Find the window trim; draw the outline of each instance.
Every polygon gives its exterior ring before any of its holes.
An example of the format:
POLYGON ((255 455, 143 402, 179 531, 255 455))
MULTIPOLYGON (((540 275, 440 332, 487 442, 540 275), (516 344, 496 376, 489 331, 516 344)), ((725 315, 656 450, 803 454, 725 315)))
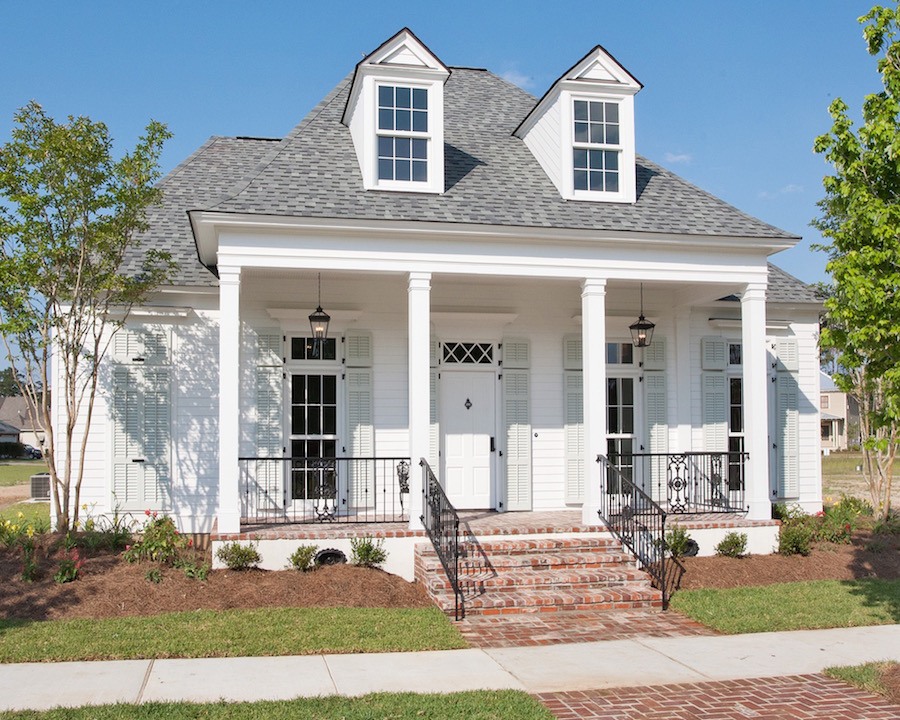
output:
MULTIPOLYGON (((601 97, 595 98, 580 97, 573 95, 570 99, 571 116, 569 124, 569 139, 572 156, 571 163, 571 176, 573 192, 577 196, 581 194, 592 196, 616 196, 621 193, 622 183, 622 161, 624 150, 621 114, 621 101, 601 97), (617 190, 601 190, 579 189, 575 187, 575 174, 576 170, 574 155, 577 150, 607 152, 615 153, 617 160, 617 166, 615 172, 617 180, 617 190), (596 143, 589 141, 579 141, 576 137, 576 123, 579 122, 576 117, 575 107, 578 102, 587 102, 589 114, 591 103, 603 104, 604 108, 604 119, 602 123, 604 129, 607 124, 605 119, 606 105, 612 105, 616 107, 617 115, 618 143, 610 143, 606 142, 596 143)), ((590 184, 590 172, 588 168, 588 184, 590 184)), ((591 121, 587 119, 589 131, 591 121)))
POLYGON ((372 161, 374 188, 384 190, 396 190, 420 192, 433 191, 435 154, 434 152, 435 126, 438 119, 434 110, 435 99, 433 96, 431 84, 391 78, 379 78, 374 81, 373 101, 371 113, 373 126, 372 161), (380 102, 379 98, 382 87, 420 89, 426 92, 427 131, 403 130, 384 130, 380 128, 379 117, 380 102), (382 137, 393 138, 423 139, 426 143, 426 180, 407 180, 385 179, 379 177, 379 142, 382 137))

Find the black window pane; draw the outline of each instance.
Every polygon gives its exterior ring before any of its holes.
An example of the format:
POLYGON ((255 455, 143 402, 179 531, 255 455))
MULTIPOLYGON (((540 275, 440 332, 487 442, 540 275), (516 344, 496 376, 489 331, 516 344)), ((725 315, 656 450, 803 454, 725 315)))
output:
POLYGON ((589 153, 589 157, 590 165, 591 169, 603 169, 603 158, 604 154, 603 151, 597 150, 590 150, 589 153))
POLYGON ((729 346, 729 364, 734 365, 738 365, 742 364, 742 345, 734 343, 730 343, 729 346))
POLYGON ((299 435, 306 434, 305 413, 305 407, 292 407, 291 434, 299 435))
POLYGON ((614 406, 619 404, 619 385, 617 379, 611 378, 607 380, 608 389, 607 402, 609 406, 614 406))
POLYGON ((741 408, 732 406, 730 414, 730 432, 742 432, 742 415, 741 408))
POLYGON ((603 174, 599 172, 590 172, 590 191, 603 191, 603 174))
POLYGON ((413 121, 413 131, 418 132, 427 132, 427 113, 418 111, 412 113, 413 121))
POLYGON ((321 424, 320 405, 315 405, 307 408, 307 433, 305 434, 316 435, 321 434, 321 424))
POLYGON ((588 110, 586 101, 574 101, 574 114, 575 120, 579 120, 586 121, 588 118, 588 110))
POLYGON ((308 377, 307 386, 307 404, 317 404, 321 403, 321 377, 319 376, 313 375, 308 377))
POLYGON ((574 167, 577 169, 587 169, 587 151, 582 149, 575 149, 573 157, 574 159, 574 167))
POLYGON ((411 128, 411 112, 408 110, 397 110, 396 115, 396 130, 401 131, 409 131, 411 128))
POLYGON ((619 156, 618 152, 610 151, 605 151, 604 156, 605 170, 618 170, 618 162, 619 156))
POLYGON ((615 407, 608 407, 608 425, 607 432, 612 434, 619 433, 619 421, 618 412, 615 407))
POLYGON ((583 170, 576 170, 574 173, 574 190, 588 190, 588 173, 583 170))
POLYGON ((618 105, 615 103, 605 103, 605 119, 607 123, 618 123, 619 119, 618 105))
POLYGON ((409 138, 397 138, 395 142, 396 153, 396 157, 401 158, 409 158, 411 151, 411 142, 409 138))
POLYGON ((332 440, 323 440, 322 443, 322 457, 332 458, 336 457, 336 441, 332 440))
POLYGON ((419 182, 427 182, 427 162, 415 161, 413 164, 413 173, 412 180, 419 182))
POLYGON ((624 378, 621 380, 622 400, 622 404, 625 405, 633 406, 634 402, 633 384, 634 382, 632 378, 624 378))
POLYGON ((427 110, 427 90, 418 88, 413 90, 413 107, 416 109, 427 110))
POLYGON ((333 339, 326 339, 322 346, 322 359, 327 360, 334 360, 336 357, 336 340, 332 338, 333 339))
POLYGON ((602 144, 604 141, 603 124, 592 124, 590 127, 590 142, 596 144, 602 144))
POLYGON ((422 139, 414 139, 412 142, 412 158, 427 159, 427 141, 422 139))
POLYGON ((739 405, 742 403, 742 381, 738 378, 730 378, 730 404, 739 405))
POLYGON ((634 433, 634 412, 632 407, 622 407, 622 427, 620 432, 625 433, 634 433))
POLYGON ((379 157, 386 158, 393 157, 393 138, 387 137, 378 137, 378 153, 379 157))
MULTIPOLYGON (((607 364, 619 364, 619 348, 618 344, 614 343, 607 343, 607 364)), ((611 385, 615 383, 614 379, 607 382, 611 385)))
POLYGON ((590 102, 590 120, 593 122, 602 122, 603 118, 603 103, 597 102, 590 102))
POLYGON ((395 166, 396 174, 395 179, 399 181, 406 181, 410 180, 410 162, 407 160, 398 160, 395 166))
POLYGON ((411 108, 411 88, 405 87, 396 87, 396 108, 411 108))
POLYGON ((633 364, 633 346, 629 343, 623 343, 621 346, 622 360, 622 364, 633 364))
POLYGON ((393 179, 393 161, 388 159, 381 159, 378 164, 378 179, 393 179))
POLYGON ((587 123, 576 122, 574 127, 575 135, 575 142, 583 143, 588 142, 589 136, 587 123))
POLYGON ((619 184, 618 173, 608 172, 606 175, 606 188, 605 188, 607 192, 618 192, 619 188, 619 184))
POLYGON ((335 375, 322 376, 323 394, 323 404, 336 404, 336 383, 337 379, 335 375))
POLYGON ((292 403, 297 404, 301 404, 305 402, 306 392, 306 377, 301 375, 295 375, 292 379, 292 403))
POLYGON ((380 106, 393 106, 393 92, 394 88, 391 86, 380 86, 379 88, 378 101, 380 106))
POLYGON ((305 347, 303 338, 292 338, 291 343, 291 359, 305 359, 305 347))
POLYGON ((606 142, 609 144, 619 144, 619 125, 606 125, 606 142))
POLYGON ((379 129, 388 130, 394 129, 394 122, 393 124, 394 112, 390 109, 380 109, 378 113, 378 125, 379 129))
POLYGON ((333 435, 337 433, 336 426, 336 408, 332 406, 325 406, 322 410, 322 433, 328 435, 333 435))

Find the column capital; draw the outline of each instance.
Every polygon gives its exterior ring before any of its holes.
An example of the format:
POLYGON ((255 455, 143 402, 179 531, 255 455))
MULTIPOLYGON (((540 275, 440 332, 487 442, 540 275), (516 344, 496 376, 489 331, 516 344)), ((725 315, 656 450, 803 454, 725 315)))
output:
POLYGON ((219 283, 220 285, 225 284, 239 284, 241 279, 242 266, 220 266, 217 268, 219 283))
POLYGON ((766 295, 767 283, 764 281, 756 281, 747 283, 741 297, 741 302, 756 300, 761 300, 765 301, 766 295))
POLYGON ((431 280, 432 274, 428 272, 410 272, 408 275, 408 289, 430 289, 431 285, 431 280))
POLYGON ((581 283, 582 291, 582 297, 589 295, 606 295, 607 278, 592 278, 584 278, 581 283))

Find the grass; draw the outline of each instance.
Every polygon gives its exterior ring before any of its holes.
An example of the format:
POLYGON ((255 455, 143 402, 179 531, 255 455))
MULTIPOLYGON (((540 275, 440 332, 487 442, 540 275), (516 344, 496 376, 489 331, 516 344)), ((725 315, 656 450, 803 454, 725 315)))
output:
POLYGON ((839 666, 827 668, 822 672, 829 676, 855 686, 866 691, 884 696, 888 696, 888 690, 882 681, 882 675, 897 663, 889 661, 882 661, 853 666, 839 666))
POLYGON ((384 652, 452 649, 468 647, 456 629, 438 609, 320 608, 268 608, 247 610, 178 612, 152 616, 91 620, 84 619, 47 621, 0 620, 0 663, 56 661, 298 655, 325 653, 384 652))
POLYGON ((724 589, 679 590, 672 598, 671 607, 707 626, 727 634, 891 624, 900 622, 900 580, 865 579, 852 581, 835 581, 831 580, 776 584, 767 586, 724 589))
POLYGON ((50 526, 50 510, 48 502, 22 502, 0 509, 0 519, 4 519, 21 524, 23 523, 33 525, 37 529, 42 529, 47 530, 50 526), (25 518, 19 518, 19 512, 23 514, 25 518))
POLYGON ((194 720, 285 720, 299 718, 310 720, 370 720, 385 718, 393 720, 436 718, 451 720, 553 720, 553 714, 524 692, 508 691, 476 691, 445 694, 381 693, 354 698, 336 697, 306 698, 288 701, 271 701, 252 703, 233 703, 221 702, 201 704, 181 703, 151 703, 139 705, 123 704, 36 712, 32 711, 0 713, 0 720, 194 720))
POLYGON ((0 463, 0 487, 5 487, 17 485, 24 485, 29 483, 31 475, 40 473, 46 471, 46 464, 41 460, 33 461, 16 461, 15 464, 11 464, 7 461, 0 463))
POLYGON ((836 476, 851 475, 861 475, 855 468, 863 463, 861 452, 851 451, 843 451, 841 452, 832 452, 827 456, 822 456, 822 469, 823 479, 836 476))

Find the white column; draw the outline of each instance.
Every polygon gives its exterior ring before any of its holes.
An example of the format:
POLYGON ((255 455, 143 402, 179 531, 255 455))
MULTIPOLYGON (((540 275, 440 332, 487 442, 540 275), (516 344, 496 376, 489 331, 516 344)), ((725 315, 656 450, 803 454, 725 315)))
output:
POLYGON ((596 461, 598 454, 606 455, 607 417, 606 376, 606 279, 588 278, 582 284, 583 393, 585 493, 582 511, 582 523, 594 525, 599 523, 601 467, 596 461))
POLYGON ((219 272, 219 501, 217 519, 218 533, 236 533, 240 531, 239 456, 240 405, 239 398, 240 318, 240 267, 220 267, 219 272))
POLYGON ((746 489, 746 500, 749 508, 748 519, 770 519, 771 513, 769 461, 768 411, 767 407, 768 387, 766 343, 766 282, 748 283, 741 299, 742 321, 742 342, 743 396, 745 449, 749 456, 745 477, 746 489))
POLYGON ((422 474, 419 464, 420 459, 429 457, 430 400, 430 297, 431 273, 414 272, 409 274, 408 283, 408 396, 410 472, 410 493, 409 497, 410 513, 410 529, 422 528, 420 517, 423 513, 422 474))
POLYGON ((675 425, 677 429, 677 442, 673 450, 678 453, 692 450, 692 408, 691 395, 692 391, 691 354, 691 307, 678 307, 675 312, 675 376, 677 384, 675 389, 676 405, 673 409, 675 425))

